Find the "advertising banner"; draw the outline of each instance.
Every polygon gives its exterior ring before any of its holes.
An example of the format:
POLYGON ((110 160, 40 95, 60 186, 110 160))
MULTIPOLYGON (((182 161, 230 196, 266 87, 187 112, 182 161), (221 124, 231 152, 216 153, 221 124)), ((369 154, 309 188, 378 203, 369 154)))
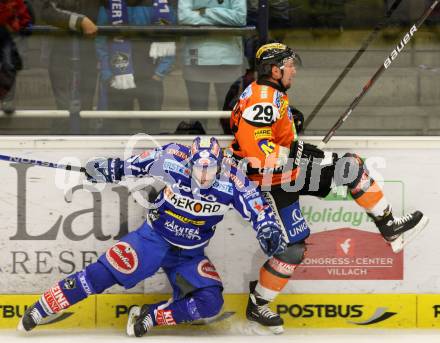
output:
MULTIPOLYGON (((307 199, 302 206, 302 213, 307 222, 313 227, 313 232, 308 241, 308 247, 305 259, 297 269, 293 277, 294 280, 403 280, 403 253, 394 254, 379 232, 375 230, 372 221, 364 211, 354 203, 354 202, 344 189, 340 189, 339 194, 332 193, 324 199, 307 199), (365 227, 374 231, 366 231, 365 227), (330 226, 336 229, 326 229, 330 226), (325 231, 316 232, 321 229, 325 231)), ((401 182, 384 182, 386 191, 402 199, 401 203, 397 202, 393 212, 403 213, 403 187, 401 182)))
MULTIPOLYGON (((396 328, 437 327, 436 314, 429 309, 435 301, 438 305, 438 300, 425 295, 420 296, 408 294, 403 295, 387 294, 353 294, 349 295, 335 294, 300 294, 292 295, 285 294, 279 296, 273 305, 273 309, 280 314, 284 321, 285 329, 304 328, 396 328)), ((62 329, 115 329, 124 332, 130 308, 134 305, 140 306, 169 300, 169 294, 105 294, 92 296, 53 317, 47 319, 35 330, 62 329)), ((189 324, 176 326, 166 326, 154 329, 195 330, 246 333, 252 330, 245 316, 248 294, 226 294, 222 313, 214 318, 189 324)), ((15 329, 26 308, 39 298, 29 295, 2 295, 0 299, 0 329, 15 329)))
POLYGON ((417 317, 418 323, 418 327, 425 328, 440 328, 440 294, 426 294, 424 295, 419 295, 417 298, 417 311, 418 315, 417 317))
MULTIPOLYGON (((348 294, 371 293, 375 294, 436 293, 440 288, 440 261, 438 249, 440 214, 438 207, 440 200, 438 188, 435 184, 440 164, 440 145, 437 139, 391 143, 390 139, 370 138, 334 139, 334 151, 342 155, 347 151, 355 151, 364 158, 373 176, 383 188, 396 216, 419 208, 431 219, 428 227, 399 254, 394 254, 383 240, 374 224, 366 214, 347 194, 346 188, 337 188, 327 198, 301 197, 300 204, 303 216, 313 231, 308 239, 306 258, 284 290, 284 294, 348 294)), ((19 159, 0 162, 2 180, 0 223, 0 294, 40 294, 57 281, 93 262, 124 235, 137 229, 145 220, 147 212, 143 203, 142 194, 132 188, 137 183, 123 182, 111 185, 95 185, 85 182, 81 174, 33 165, 19 159)), ((172 141, 189 143, 191 137, 170 137, 161 138, 155 142, 147 139, 133 144, 130 137, 101 137, 5 138, 0 140, 1 153, 30 160, 36 159, 84 166, 87 160, 97 156, 127 158, 136 152, 172 141)), ((266 259, 259 246, 252 228, 232 209, 217 227, 206 253, 215 266, 224 284, 226 294, 247 293, 249 281, 257 278, 261 266, 266 259)), ((169 293, 171 289, 163 270, 159 271, 156 275, 128 290, 115 286, 105 292, 112 293, 169 293)), ((224 139, 222 143, 225 147, 230 140, 224 139)))
MULTIPOLYGON (((71 306, 66 310, 43 321, 37 329, 39 330, 56 329, 73 329, 77 328, 86 329, 92 329, 96 328, 96 322, 95 318, 96 314, 96 300, 94 296, 92 296, 75 305, 71 306)), ((20 319, 23 315, 27 308, 40 298, 34 295, 0 295, 0 329, 15 329, 20 319)))

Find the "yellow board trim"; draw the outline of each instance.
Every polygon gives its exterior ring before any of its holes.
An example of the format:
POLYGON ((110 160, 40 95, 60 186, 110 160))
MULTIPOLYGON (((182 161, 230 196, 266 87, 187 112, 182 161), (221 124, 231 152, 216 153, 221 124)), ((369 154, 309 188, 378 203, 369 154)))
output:
MULTIPOLYGON (((387 294, 283 294, 278 296, 276 300, 271 306, 273 310, 280 312, 285 324, 285 328, 365 328, 440 328, 440 295, 387 294)), ((92 296, 66 310, 55 320, 51 323, 40 326, 36 329, 93 329, 109 328, 124 330, 130 306, 155 303, 169 300, 170 294, 103 294, 92 296)), ((247 326, 245 312, 248 294, 226 294, 223 310, 219 317, 208 325, 188 325, 178 326, 184 329, 222 331, 236 330, 247 326)), ((39 299, 39 295, 0 295, 0 329, 14 329, 25 310, 25 306, 29 306, 39 299)))

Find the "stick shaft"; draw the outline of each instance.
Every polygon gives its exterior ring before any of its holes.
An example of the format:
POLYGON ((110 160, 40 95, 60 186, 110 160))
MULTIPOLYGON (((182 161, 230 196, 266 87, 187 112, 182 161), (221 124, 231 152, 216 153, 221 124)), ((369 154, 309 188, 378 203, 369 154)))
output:
POLYGON ((304 129, 307 129, 311 122, 333 93, 354 65, 364 53, 369 45, 376 37, 380 31, 387 23, 392 14, 395 10, 400 4, 402 0, 396 0, 388 10, 385 15, 385 20, 379 23, 365 40, 360 48, 357 52, 352 58, 341 73, 333 83, 315 107, 307 118, 304 124, 304 129))
POLYGON ((83 167, 69 165, 65 165, 52 162, 42 161, 43 160, 30 159, 21 157, 17 157, 5 155, 0 155, 0 160, 7 161, 14 163, 18 163, 35 165, 40 166, 61 169, 67 170, 69 171, 84 172, 87 170, 83 167))
POLYGON ((389 68, 393 61, 397 58, 399 54, 408 43, 411 38, 431 13, 438 4, 440 0, 435 0, 432 4, 419 19, 404 36, 399 44, 396 49, 393 50, 373 76, 364 86, 361 92, 352 102, 344 113, 340 117, 333 127, 331 128, 322 141, 319 146, 323 148, 333 136, 338 129, 347 119, 350 116, 354 109, 380 76, 385 70, 389 68), (399 46, 404 42, 406 43, 399 50, 399 46))

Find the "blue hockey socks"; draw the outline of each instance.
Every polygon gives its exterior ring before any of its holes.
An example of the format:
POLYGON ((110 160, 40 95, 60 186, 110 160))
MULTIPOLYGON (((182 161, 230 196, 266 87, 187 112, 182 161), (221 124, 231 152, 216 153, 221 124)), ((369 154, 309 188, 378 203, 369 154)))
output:
POLYGON ((49 315, 57 313, 81 301, 90 295, 100 293, 115 284, 116 281, 108 269, 101 262, 97 262, 90 265, 83 270, 70 275, 57 283, 45 292, 34 306, 36 308, 43 318, 49 315))

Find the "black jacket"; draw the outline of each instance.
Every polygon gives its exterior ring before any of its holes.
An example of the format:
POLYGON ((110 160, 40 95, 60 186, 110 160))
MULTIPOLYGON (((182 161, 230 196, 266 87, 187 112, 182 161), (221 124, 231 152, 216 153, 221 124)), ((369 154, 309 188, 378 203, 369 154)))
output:
POLYGON ((10 90, 14 84, 17 72, 22 69, 22 61, 19 54, 15 44, 8 30, 4 27, 0 26, 0 100, 2 100, 10 90))
POLYGON ((99 6, 105 2, 102 0, 44 0, 42 8, 42 18, 47 24, 66 29, 69 29, 77 31, 81 31, 81 23, 84 17, 87 17, 95 23, 98 15, 99 6))

